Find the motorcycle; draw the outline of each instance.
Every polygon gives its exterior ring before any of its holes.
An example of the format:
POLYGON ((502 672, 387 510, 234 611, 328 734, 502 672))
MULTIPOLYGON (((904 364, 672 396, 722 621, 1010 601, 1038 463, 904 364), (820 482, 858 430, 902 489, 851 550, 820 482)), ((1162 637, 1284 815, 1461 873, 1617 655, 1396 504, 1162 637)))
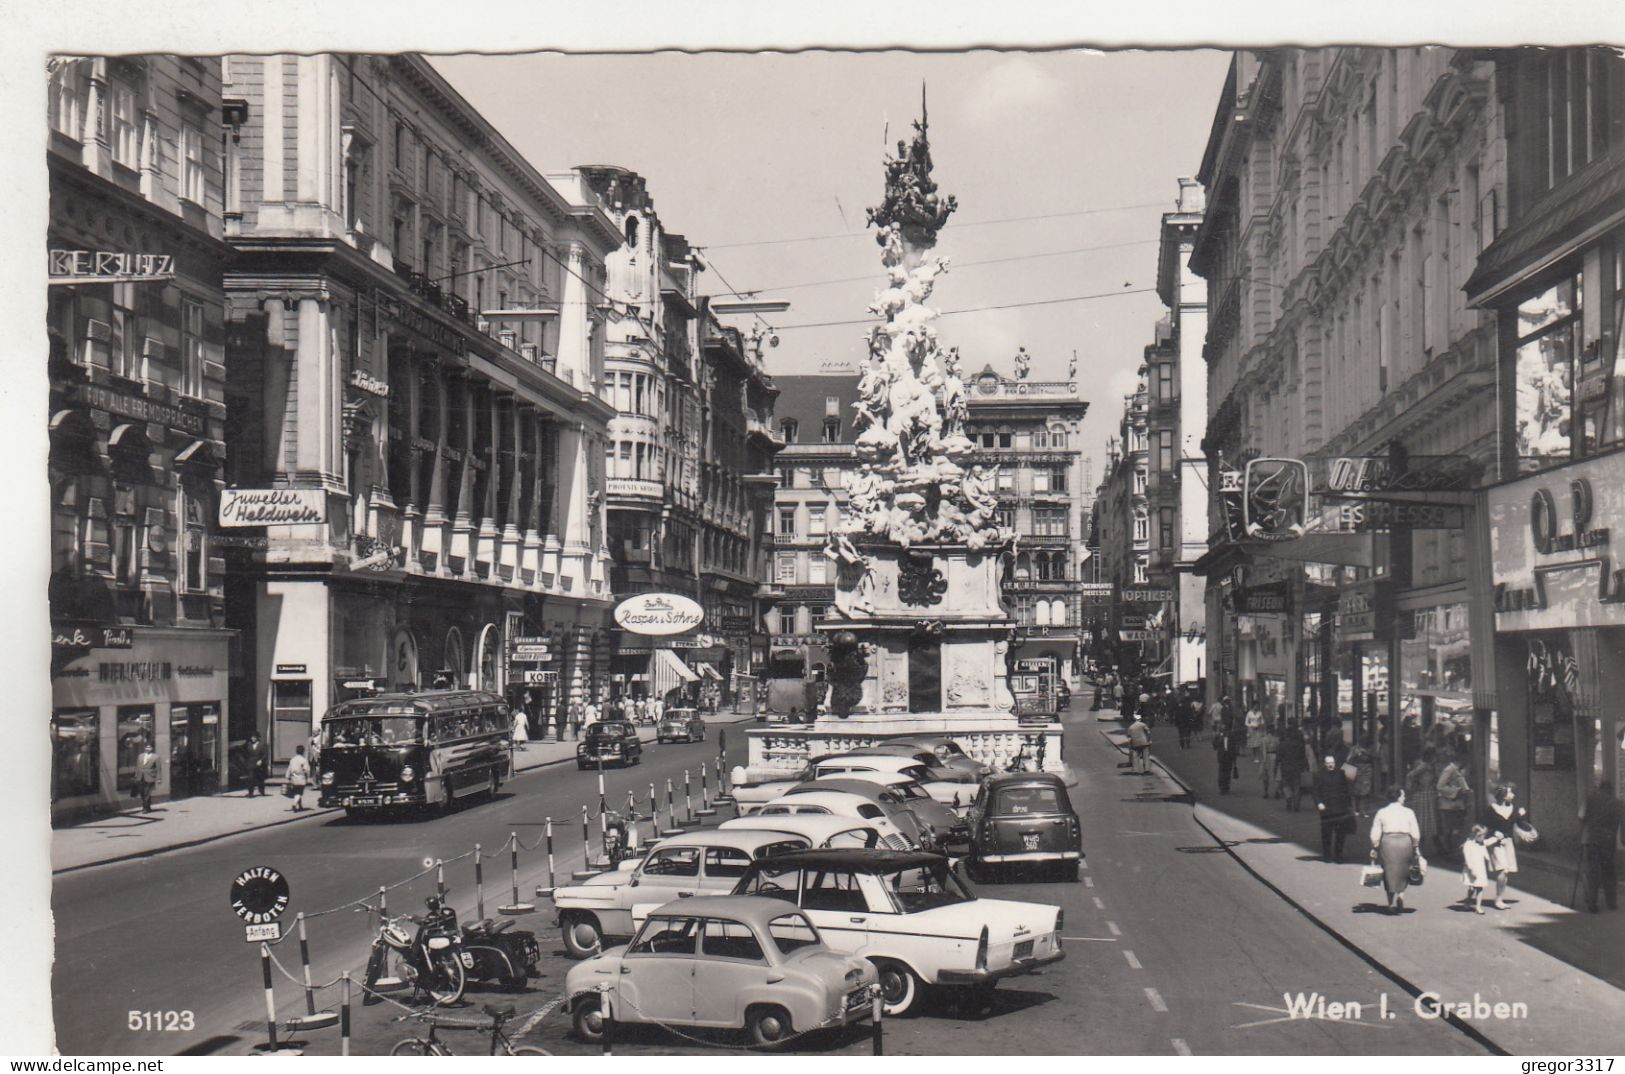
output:
MULTIPOLYGON (((533 932, 519 930, 511 931, 512 920, 495 921, 487 918, 461 929, 459 954, 467 978, 474 981, 495 981, 501 988, 511 991, 523 991, 531 977, 536 975, 541 950, 533 932)), ((452 927, 456 927, 456 914, 447 907, 443 912, 449 917, 452 927)))
MULTIPOLYGON (((364 977, 364 1005, 382 1001, 377 994, 380 984, 397 981, 410 985, 415 993, 424 992, 436 1006, 450 1005, 461 998, 466 984, 465 966, 471 960, 460 949, 460 937, 454 913, 444 906, 438 898, 432 896, 425 900, 429 912, 422 917, 384 918, 373 942, 364 977), (402 922, 416 926, 415 932, 409 932, 402 922)), ((369 911, 375 908, 364 905, 357 910, 369 911)))

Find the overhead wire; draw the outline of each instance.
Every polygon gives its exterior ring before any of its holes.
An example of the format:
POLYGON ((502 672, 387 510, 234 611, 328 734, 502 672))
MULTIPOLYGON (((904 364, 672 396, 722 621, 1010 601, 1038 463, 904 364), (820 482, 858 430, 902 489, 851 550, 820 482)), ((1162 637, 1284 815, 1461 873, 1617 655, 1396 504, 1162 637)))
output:
MULTIPOLYGON (((969 313, 1052 305, 1135 294, 1151 293, 1156 291, 1156 287, 1145 287, 1084 295, 992 305, 953 310, 938 311, 938 315, 943 317, 969 313)), ((777 330, 784 331, 795 329, 869 324, 874 322, 874 317, 847 320, 784 325, 777 330)))

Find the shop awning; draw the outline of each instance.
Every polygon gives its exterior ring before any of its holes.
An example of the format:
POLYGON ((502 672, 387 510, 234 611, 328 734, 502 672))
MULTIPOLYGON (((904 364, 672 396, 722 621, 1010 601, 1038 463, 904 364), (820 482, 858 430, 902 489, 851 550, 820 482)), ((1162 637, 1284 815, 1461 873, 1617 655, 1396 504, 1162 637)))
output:
POLYGON ((722 681, 722 676, 710 662, 697 662, 696 669, 702 677, 708 677, 718 681, 722 681))
POLYGON ((679 688, 685 684, 697 681, 698 677, 669 649, 655 649, 651 655, 649 678, 656 696, 664 696, 668 691, 679 688))

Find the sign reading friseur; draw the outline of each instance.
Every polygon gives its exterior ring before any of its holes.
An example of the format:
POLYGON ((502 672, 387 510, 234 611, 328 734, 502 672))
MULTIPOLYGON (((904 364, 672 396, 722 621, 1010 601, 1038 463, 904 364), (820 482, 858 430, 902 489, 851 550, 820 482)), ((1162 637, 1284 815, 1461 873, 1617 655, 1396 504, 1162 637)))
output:
POLYGON ((705 618, 703 608, 696 602, 681 595, 669 593, 650 593, 636 595, 621 602, 613 611, 615 622, 623 629, 636 634, 660 636, 684 633, 701 624, 705 618))
POLYGON ((222 491, 219 503, 219 525, 223 528, 313 524, 326 523, 326 493, 319 489, 243 489, 227 488, 222 491))

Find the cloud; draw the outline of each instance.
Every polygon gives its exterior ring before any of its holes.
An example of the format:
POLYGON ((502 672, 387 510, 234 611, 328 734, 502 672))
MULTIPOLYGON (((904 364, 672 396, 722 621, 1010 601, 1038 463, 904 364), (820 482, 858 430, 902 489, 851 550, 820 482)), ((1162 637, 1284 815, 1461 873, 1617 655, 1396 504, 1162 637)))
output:
POLYGON ((1063 81, 1027 56, 1008 56, 976 78, 968 89, 967 121, 978 126, 1005 125, 1017 120, 1025 114, 1060 103, 1066 90, 1063 81))

